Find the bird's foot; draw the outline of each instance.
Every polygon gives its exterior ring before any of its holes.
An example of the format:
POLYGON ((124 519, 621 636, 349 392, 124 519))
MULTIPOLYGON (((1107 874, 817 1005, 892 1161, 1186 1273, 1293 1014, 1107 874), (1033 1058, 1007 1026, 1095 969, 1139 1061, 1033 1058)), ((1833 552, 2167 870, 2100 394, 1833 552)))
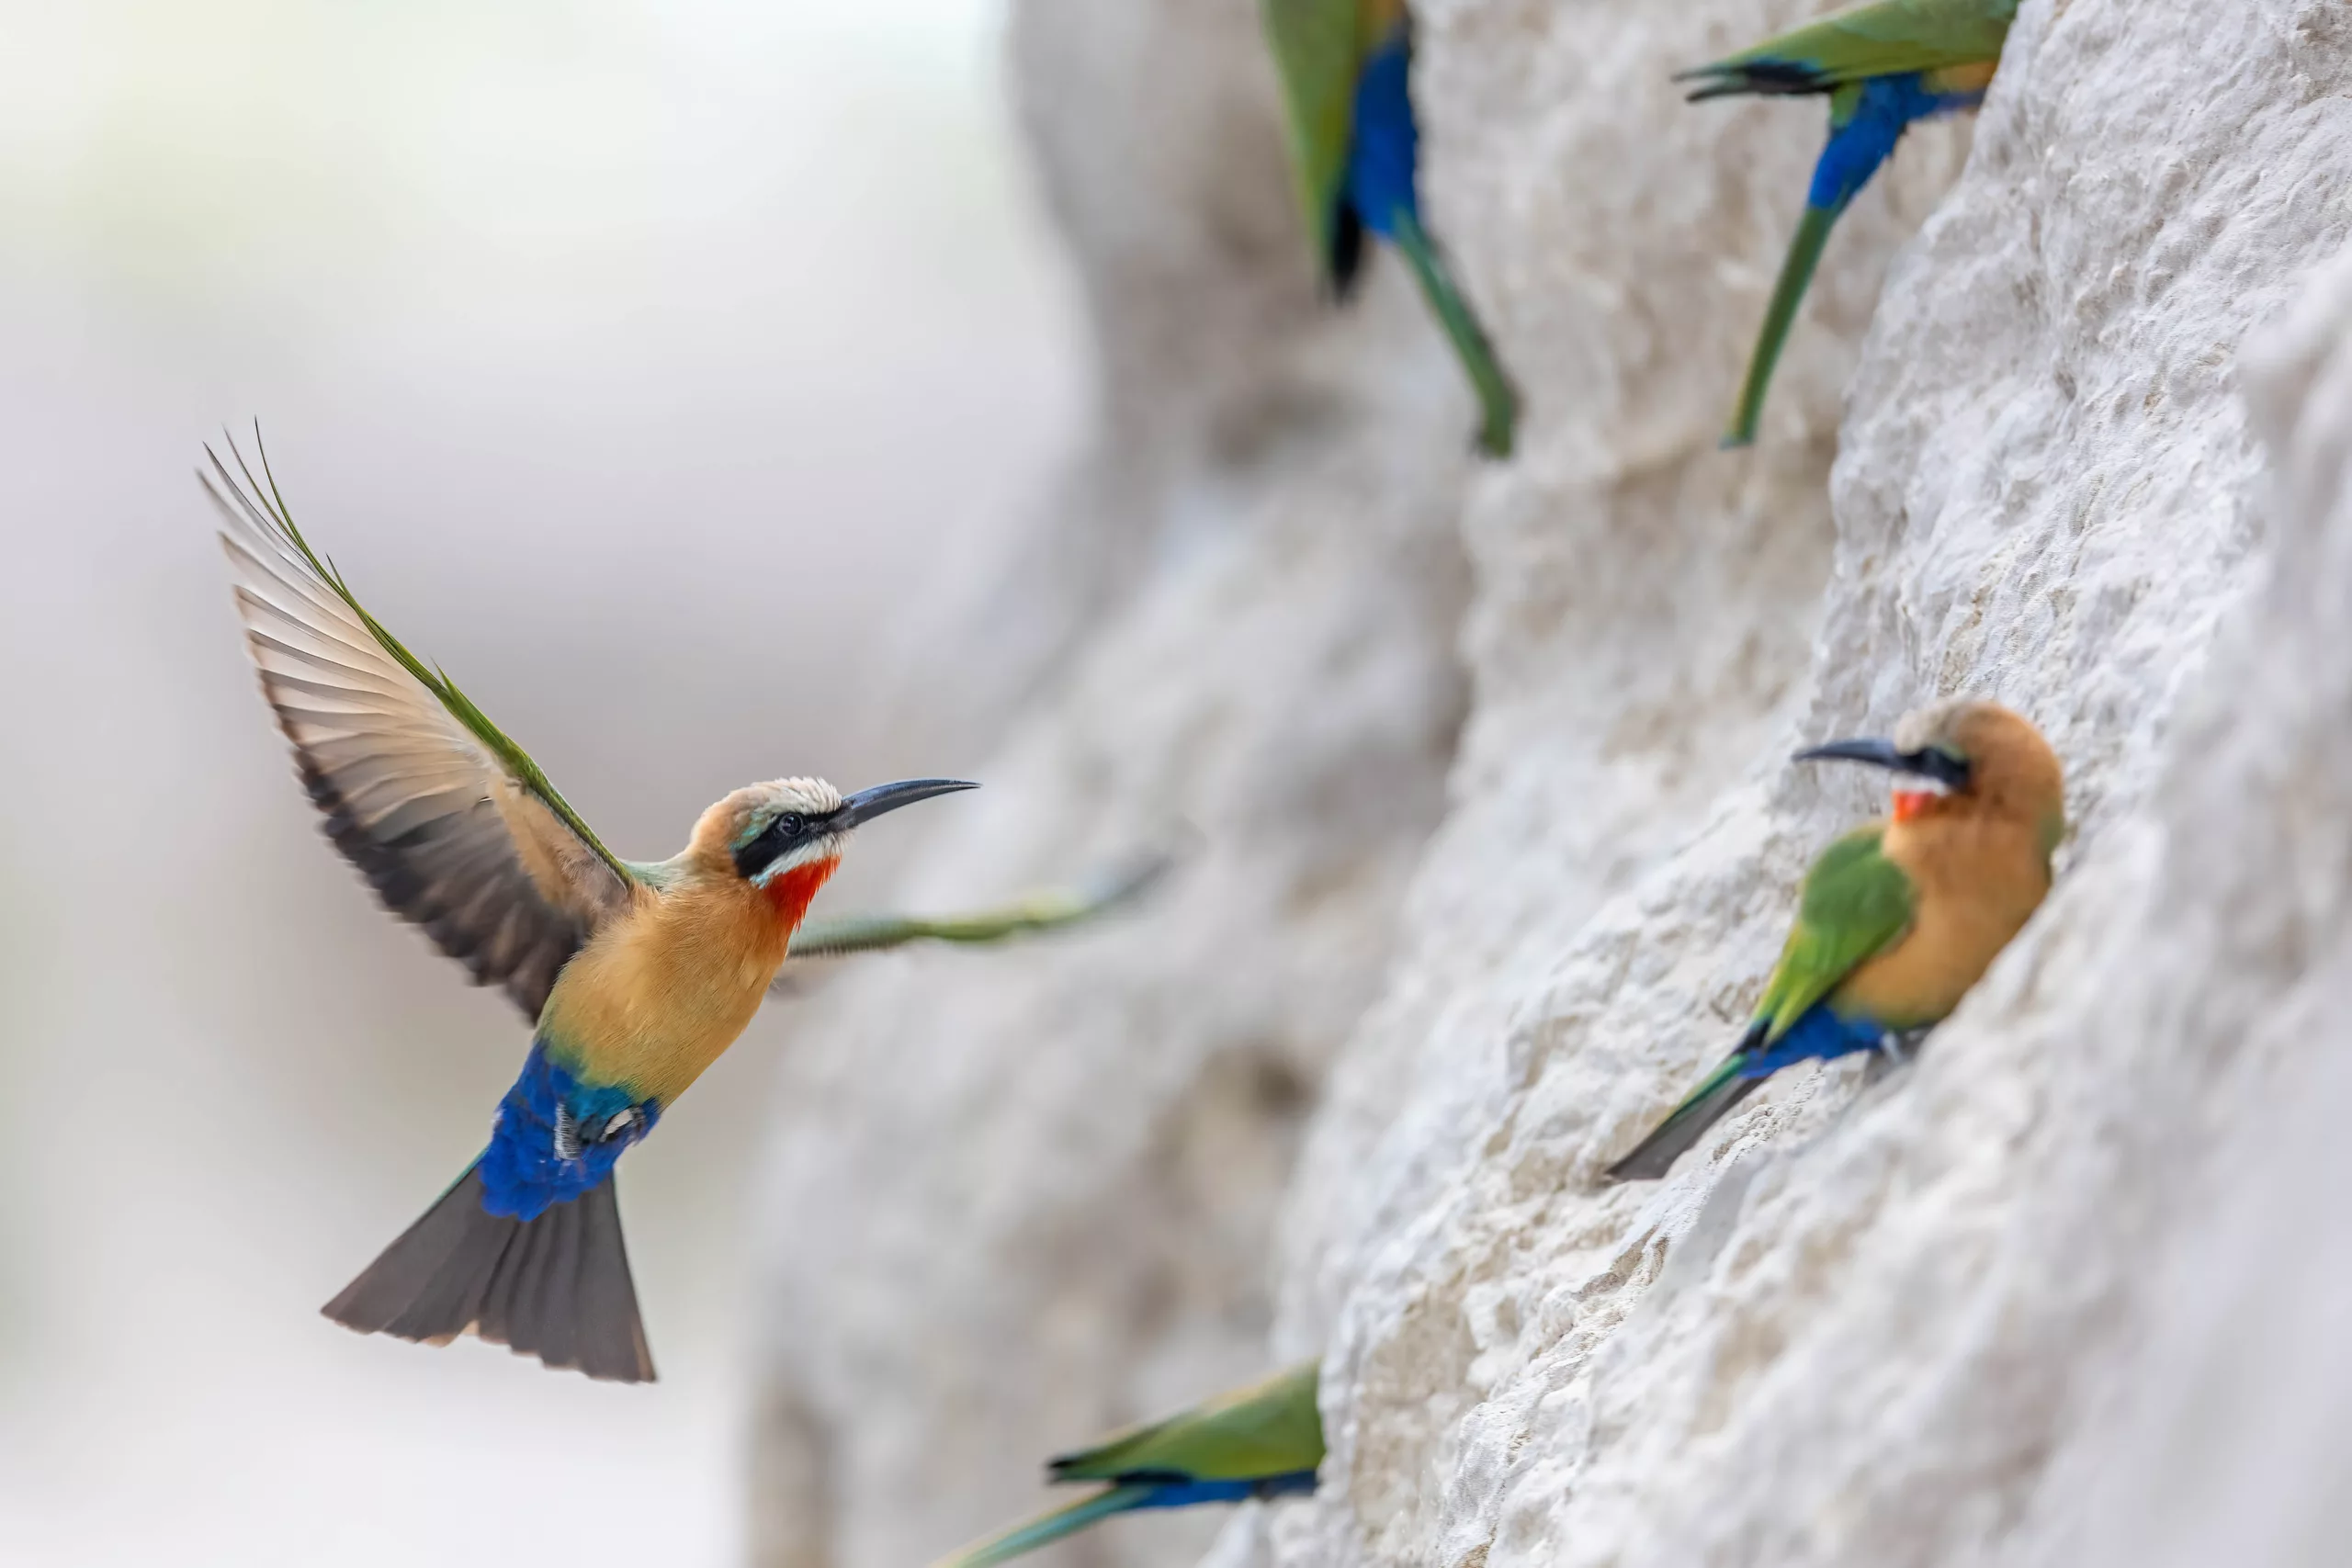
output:
POLYGON ((1903 1032, 1890 1032, 1883 1039, 1879 1049, 1880 1054, 1895 1067, 1907 1067, 1913 1064, 1928 1032, 1921 1029, 1903 1032))

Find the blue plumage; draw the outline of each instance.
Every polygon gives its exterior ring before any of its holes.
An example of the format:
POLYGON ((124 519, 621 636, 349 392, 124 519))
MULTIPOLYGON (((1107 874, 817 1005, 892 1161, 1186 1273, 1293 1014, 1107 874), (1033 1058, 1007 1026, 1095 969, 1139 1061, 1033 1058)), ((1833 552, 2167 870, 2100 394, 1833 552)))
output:
POLYGON ((1983 100, 1983 93, 1937 93, 1928 88, 1920 73, 1899 74, 1863 81, 1850 113, 1834 118, 1832 134, 1817 163, 1807 198, 1811 208, 1841 212, 1889 157, 1908 125, 1917 120, 1975 107, 1983 100))
POLYGON ((1395 241, 1398 217, 1419 218, 1416 179, 1418 132, 1408 89, 1409 45, 1408 30, 1400 25, 1365 61, 1356 82, 1353 125, 1345 176, 1345 200, 1368 231, 1395 241))
POLYGON ((1133 1509, 1170 1508, 1210 1503, 1233 1503, 1293 1494, 1312 1494, 1316 1488, 1317 1471, 1309 1470, 1261 1478, 1208 1481, 1185 1480, 1154 1483, 1150 1494, 1128 1506, 1133 1509))
POLYGON ((485 1212, 528 1222, 554 1204, 574 1201, 608 1179, 621 1153, 647 1134, 659 1117, 654 1100, 636 1101, 621 1087, 585 1085, 548 1055, 543 1040, 535 1039, 521 1074, 501 1101, 489 1145, 480 1162, 485 1212))
POLYGON ((1809 1059, 1827 1061, 1853 1053, 1880 1048, 1887 1033, 1882 1026, 1865 1018, 1840 1018, 1826 1002, 1813 1006, 1778 1040, 1741 1060, 1736 1076, 1743 1078, 1762 1079, 1789 1066, 1809 1059))

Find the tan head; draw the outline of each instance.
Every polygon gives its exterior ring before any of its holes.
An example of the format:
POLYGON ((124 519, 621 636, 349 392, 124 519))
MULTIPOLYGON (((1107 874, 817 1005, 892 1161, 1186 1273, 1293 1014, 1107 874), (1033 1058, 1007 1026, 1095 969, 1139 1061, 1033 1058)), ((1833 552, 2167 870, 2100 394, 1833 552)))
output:
POLYGON ((2030 826, 2041 836, 2045 852, 2056 845, 2064 827, 2063 770, 2057 757, 2034 726, 2012 710, 1987 701, 1957 697, 1912 712, 1898 722, 1893 739, 1840 740, 1797 753, 1797 760, 1851 760, 1883 767, 1894 773, 1894 817, 1901 823, 1945 815, 1995 818, 2030 826))
POLYGON ((899 781, 845 795, 821 779, 797 778, 765 782, 739 789, 707 809, 695 826, 684 858, 707 874, 738 877, 791 906, 794 921, 837 864, 854 829, 865 821, 921 800, 978 786, 964 781, 934 779, 899 781))

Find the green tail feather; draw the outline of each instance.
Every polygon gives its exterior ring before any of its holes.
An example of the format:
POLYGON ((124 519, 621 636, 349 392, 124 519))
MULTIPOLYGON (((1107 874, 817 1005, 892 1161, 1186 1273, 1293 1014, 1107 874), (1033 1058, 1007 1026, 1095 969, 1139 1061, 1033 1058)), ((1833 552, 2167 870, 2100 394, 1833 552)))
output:
POLYGON ((1413 214, 1400 210, 1393 217, 1393 241, 1408 262, 1428 301, 1451 341, 1478 398, 1481 412, 1478 446, 1489 457, 1509 457, 1513 448, 1518 406, 1518 391, 1496 356, 1482 326, 1451 278, 1434 243, 1413 214))
POLYGON ((1732 425, 1721 443, 1726 449, 1753 444, 1766 393, 1797 310, 1808 288, 1830 232, 1843 209, 1824 209, 1808 206, 1783 263, 1747 375, 1732 425))
POLYGON ((1035 1518, 941 1561, 934 1568, 984 1568, 1013 1559, 1148 1500, 1156 1489, 1148 1483, 1117 1484, 1035 1518))

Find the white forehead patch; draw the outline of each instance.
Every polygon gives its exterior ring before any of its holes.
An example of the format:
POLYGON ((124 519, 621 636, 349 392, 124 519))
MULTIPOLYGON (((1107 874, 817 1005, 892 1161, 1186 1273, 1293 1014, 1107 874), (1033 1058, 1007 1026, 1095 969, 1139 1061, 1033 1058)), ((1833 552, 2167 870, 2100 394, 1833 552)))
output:
POLYGON ((779 810, 797 811, 807 815, 824 815, 838 809, 842 803, 841 792, 822 779, 797 777, 774 781, 767 786, 779 810))
POLYGON ((1893 739, 1897 750, 1915 752, 1948 739, 1951 729, 1961 712, 1973 705, 1973 700, 1967 698, 1951 698, 1913 711, 1904 716, 1897 723, 1893 739))

